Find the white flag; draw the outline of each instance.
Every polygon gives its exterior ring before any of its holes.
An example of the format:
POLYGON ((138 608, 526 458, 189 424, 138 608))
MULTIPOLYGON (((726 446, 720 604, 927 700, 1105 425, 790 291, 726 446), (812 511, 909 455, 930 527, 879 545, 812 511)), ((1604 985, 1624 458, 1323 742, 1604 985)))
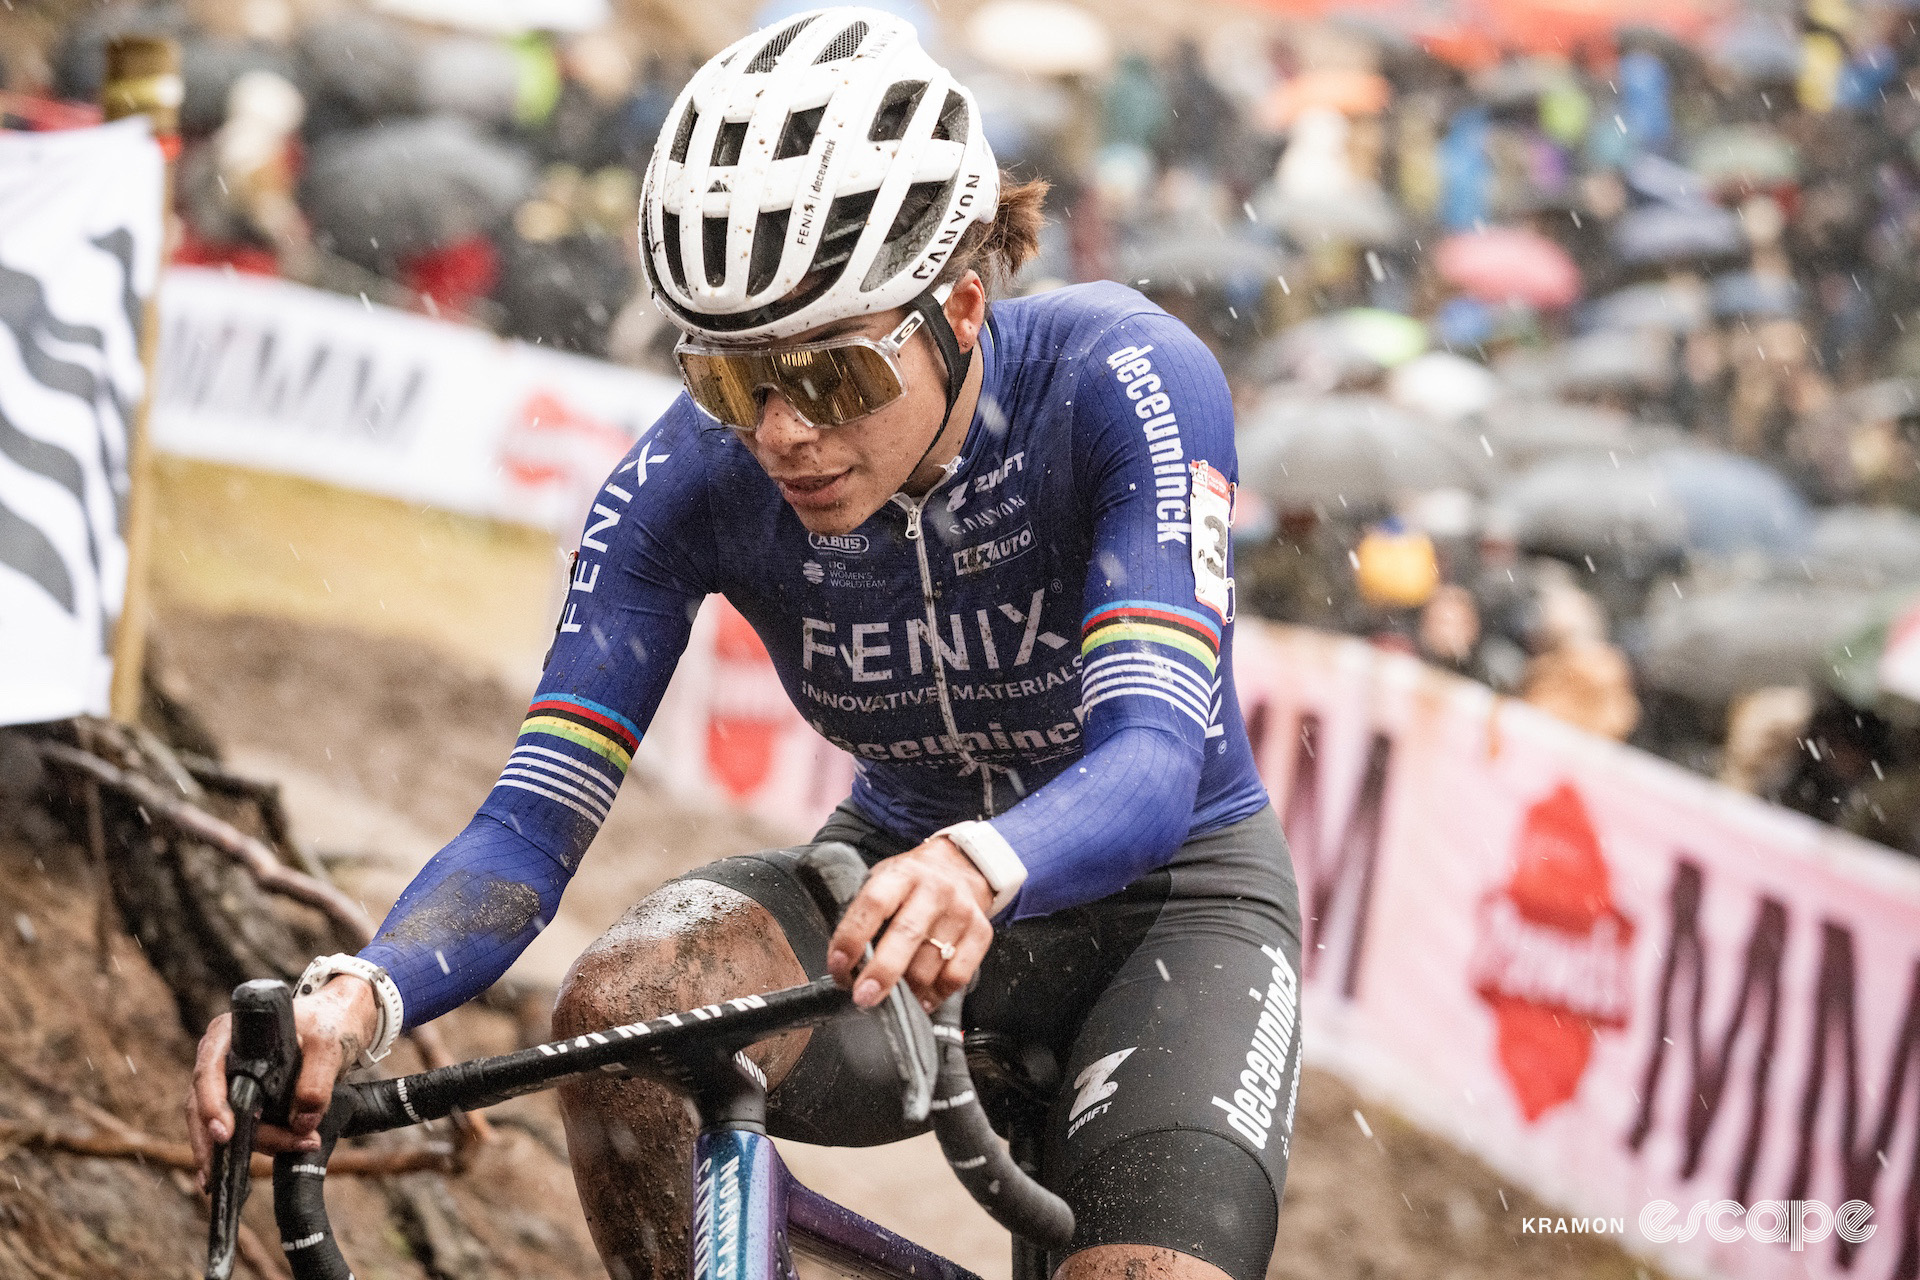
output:
POLYGON ((135 118, 99 128, 42 134, 0 134, 0 724, 30 723, 107 712, 111 637, 125 597, 127 572, 126 528, 129 431, 146 383, 138 342, 146 301, 156 285, 161 247, 164 159, 145 119, 135 118))

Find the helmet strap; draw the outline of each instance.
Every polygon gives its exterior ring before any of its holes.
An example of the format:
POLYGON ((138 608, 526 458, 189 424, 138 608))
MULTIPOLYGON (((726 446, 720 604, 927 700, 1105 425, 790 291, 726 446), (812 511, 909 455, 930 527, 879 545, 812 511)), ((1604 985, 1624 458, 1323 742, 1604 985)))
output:
POLYGON ((940 427, 907 475, 910 480, 944 438, 970 369, 973 351, 961 352, 955 335, 944 311, 944 303, 951 295, 954 286, 950 283, 922 293, 908 303, 908 307, 922 316, 925 328, 940 352, 946 372, 946 405, 940 427))

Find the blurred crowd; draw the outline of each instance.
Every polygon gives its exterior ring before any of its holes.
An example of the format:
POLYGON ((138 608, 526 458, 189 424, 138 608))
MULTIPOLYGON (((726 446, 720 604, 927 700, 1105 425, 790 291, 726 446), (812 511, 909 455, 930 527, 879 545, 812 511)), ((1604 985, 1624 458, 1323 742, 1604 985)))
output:
MULTIPOLYGON (((889 0, 974 90, 1001 163, 1052 183, 1043 252, 1016 284, 1029 292, 1102 277, 1129 282, 1193 325, 1222 358, 1240 410, 1242 480, 1235 527, 1239 611, 1355 634, 1451 668, 1566 719, 1909 853, 1920 854, 1920 84, 1915 0, 1609 8, 1482 0, 1435 27, 1429 6, 1371 3, 1360 16, 1287 14, 1288 3, 1195 9, 1002 0, 929 9, 889 0)), ((696 47, 655 38, 644 20, 571 0, 516 28, 478 31, 458 0, 382 0, 374 9, 278 0, 195 7, 183 2, 85 9, 46 50, 38 83, 13 58, 8 111, 98 98, 104 36, 135 28, 177 35, 184 50, 179 260, 271 273, 592 355, 669 370, 672 333, 642 296, 633 233, 639 175, 676 92, 704 52, 807 6, 778 0, 696 47)))

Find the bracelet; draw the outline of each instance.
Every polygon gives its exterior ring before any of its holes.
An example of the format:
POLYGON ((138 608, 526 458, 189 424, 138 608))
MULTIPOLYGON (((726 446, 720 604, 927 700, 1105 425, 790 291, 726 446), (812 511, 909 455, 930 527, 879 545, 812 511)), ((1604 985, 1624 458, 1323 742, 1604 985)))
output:
POLYGON ((295 988, 296 997, 316 994, 334 975, 345 974, 361 978, 370 984, 375 994, 380 1018, 374 1044, 364 1049, 361 1065, 373 1066, 389 1054, 404 1025, 404 1004, 397 986, 385 968, 356 956, 338 953, 314 959, 302 974, 295 988))
POLYGON ((1027 878, 1027 868, 1003 835, 987 821, 974 820, 948 826, 934 834, 949 838, 972 862, 988 883, 994 896, 988 914, 995 917, 1011 903, 1027 878))

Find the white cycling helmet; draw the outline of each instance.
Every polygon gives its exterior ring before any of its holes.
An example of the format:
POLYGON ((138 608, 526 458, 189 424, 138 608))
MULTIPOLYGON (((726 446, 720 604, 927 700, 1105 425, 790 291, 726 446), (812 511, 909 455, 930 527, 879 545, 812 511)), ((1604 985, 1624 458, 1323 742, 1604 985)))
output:
POLYGON ((871 8, 841 7, 812 11, 743 38, 704 65, 678 96, 645 176, 640 213, 641 254, 656 301, 683 329, 720 342, 785 339, 839 319, 905 306, 930 289, 970 225, 994 220, 1000 180, 972 95, 922 49, 909 22, 871 8))

